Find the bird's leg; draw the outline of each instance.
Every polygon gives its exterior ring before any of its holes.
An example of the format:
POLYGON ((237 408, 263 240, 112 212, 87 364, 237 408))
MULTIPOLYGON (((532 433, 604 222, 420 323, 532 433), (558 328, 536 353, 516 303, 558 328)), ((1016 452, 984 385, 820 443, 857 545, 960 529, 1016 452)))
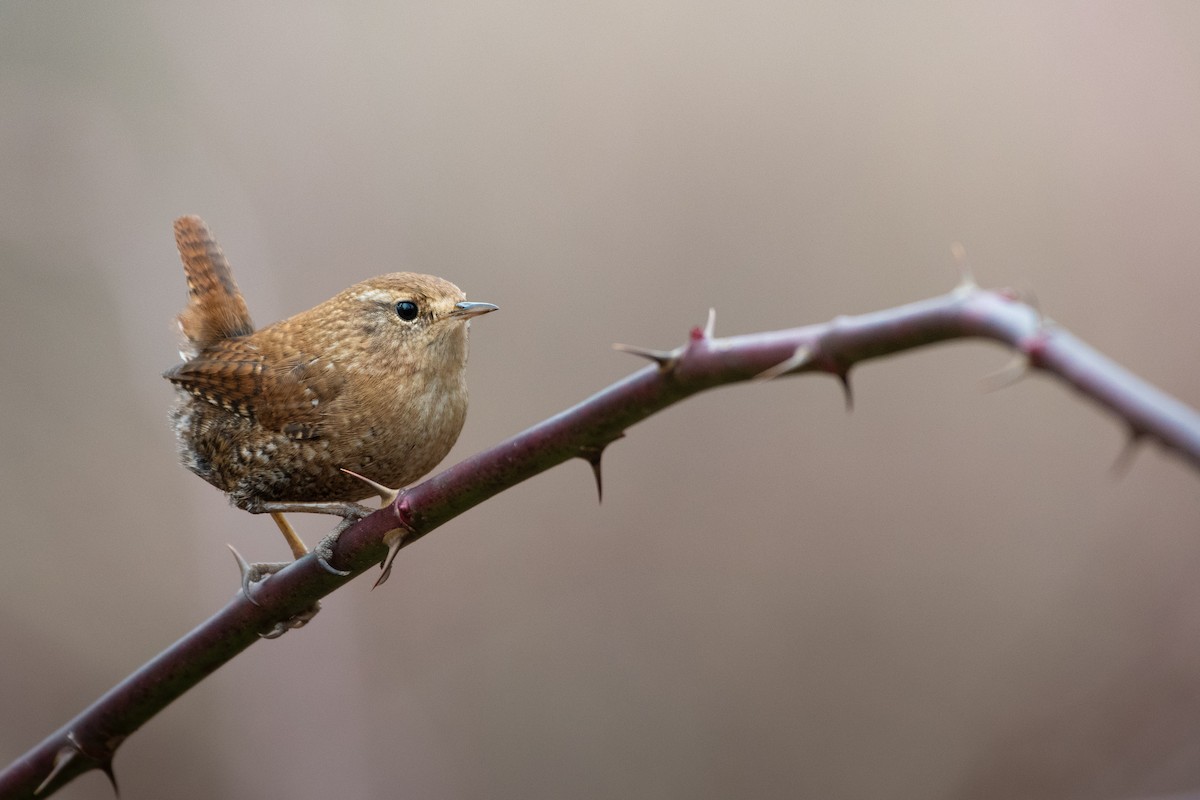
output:
MULTIPOLYGON (((349 575, 349 571, 337 570, 330 562, 332 555, 332 544, 340 533, 352 524, 371 513, 370 509, 355 503, 343 502, 311 503, 293 502, 258 501, 247 505, 247 510, 253 513, 269 513, 284 537, 294 558, 298 560, 309 553, 308 549, 284 516, 284 512, 303 512, 333 514, 344 518, 331 535, 322 540, 314 552, 318 562, 326 571, 339 576, 349 575)), ((248 563, 231 547, 241 574, 241 584, 244 595, 252 603, 258 605, 251 592, 251 585, 270 576, 293 562, 248 563)), ((312 607, 292 618, 276 624, 272 630, 261 635, 265 638, 276 638, 291 629, 301 627, 311 620, 320 610, 320 603, 314 603, 312 607)))
POLYGON ((269 514, 283 535, 296 560, 308 554, 308 549, 290 524, 284 516, 282 512, 277 511, 273 511, 269 514))
POLYGON ((341 576, 348 575, 348 571, 340 570, 332 566, 331 561, 333 554, 332 546, 343 531, 351 525, 369 515, 372 510, 360 504, 351 502, 277 502, 267 501, 260 504, 263 510, 269 512, 280 528, 297 558, 307 554, 307 548, 282 516, 283 512, 296 512, 319 513, 341 516, 342 521, 331 534, 322 539, 314 551, 318 561, 323 568, 332 574, 341 576))
MULTIPOLYGON (((371 509, 356 503, 348 502, 299 502, 277 501, 252 501, 242 506, 252 513, 269 513, 281 531, 295 559, 299 559, 310 552, 283 515, 285 513, 317 513, 341 516, 344 520, 331 535, 322 540, 314 552, 320 565, 331 574, 342 576, 349 574, 332 566, 330 562, 332 555, 332 544, 343 530, 371 513, 371 509)), ((289 562, 257 563, 249 565, 249 569, 243 569, 243 584, 246 588, 251 583, 276 572, 287 566, 289 562)))
POLYGON ((356 521, 370 514, 372 510, 358 503, 337 501, 327 502, 258 501, 249 510, 253 513, 271 513, 272 515, 284 513, 313 513, 333 515, 356 521))
MULTIPOLYGON (((253 564, 246 564, 235 551, 235 556, 239 558, 239 567, 242 573, 243 588, 249 598, 248 585, 281 570, 293 562, 257 562, 253 564)), ((295 560, 308 554, 308 549, 282 513, 278 511, 270 511, 270 515, 283 535, 295 560)), ((322 566, 328 569, 329 565, 326 561, 322 561, 322 566)))

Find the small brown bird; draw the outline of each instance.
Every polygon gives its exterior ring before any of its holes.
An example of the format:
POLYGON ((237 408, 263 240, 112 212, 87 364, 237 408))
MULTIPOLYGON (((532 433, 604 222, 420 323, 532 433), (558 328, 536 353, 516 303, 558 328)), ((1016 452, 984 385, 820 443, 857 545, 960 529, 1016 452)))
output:
POLYGON ((341 515, 346 521, 319 549, 322 562, 330 571, 328 546, 345 525, 370 511, 355 502, 376 493, 368 483, 344 471, 357 473, 383 485, 405 486, 428 472, 446 456, 460 433, 467 409, 466 370, 469 319, 497 309, 493 304, 468 302, 458 286, 435 276, 397 272, 358 283, 316 307, 256 331, 225 258, 202 219, 188 215, 175 221, 175 233, 188 284, 189 303, 178 319, 185 341, 181 356, 186 361, 163 374, 180 392, 172 417, 183 465, 226 493, 237 508, 272 515, 297 559, 308 550, 281 514, 301 511, 341 515))

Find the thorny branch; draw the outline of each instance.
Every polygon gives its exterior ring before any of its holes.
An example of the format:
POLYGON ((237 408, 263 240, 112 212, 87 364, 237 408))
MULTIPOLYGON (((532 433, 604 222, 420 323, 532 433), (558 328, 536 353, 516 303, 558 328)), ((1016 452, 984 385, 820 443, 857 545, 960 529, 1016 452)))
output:
POLYGON ((333 565, 350 571, 346 577, 331 575, 310 554, 252 588, 253 603, 241 592, 225 607, 109 691, 84 711, 0 773, 0 799, 46 797, 86 770, 101 769, 112 779, 112 758, 120 743, 167 705, 267 633, 308 610, 317 601, 392 554, 484 500, 566 460, 580 457, 594 466, 598 487, 603 449, 634 424, 692 394, 726 383, 821 371, 840 378, 849 396, 849 370, 860 362, 933 343, 962 338, 986 338, 1011 347, 1017 356, 1010 374, 1040 370, 1057 377, 1119 418, 1126 426, 1131 444, 1153 439, 1200 469, 1200 414, 1123 369, 1042 316, 1012 293, 980 290, 969 279, 952 293, 896 308, 800 328, 714 339, 712 313, 705 328, 694 328, 686 343, 670 351, 616 346, 655 362, 581 403, 389 499, 388 505, 347 530, 336 543, 333 565))

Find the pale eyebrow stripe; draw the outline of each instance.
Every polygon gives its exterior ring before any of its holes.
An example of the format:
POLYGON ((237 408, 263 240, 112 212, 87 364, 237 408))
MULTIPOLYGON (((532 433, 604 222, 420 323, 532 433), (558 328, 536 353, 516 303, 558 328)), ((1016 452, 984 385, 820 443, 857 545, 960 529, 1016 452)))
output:
POLYGON ((390 303, 393 295, 388 291, 377 289, 370 289, 359 293, 354 297, 358 300, 365 301, 373 301, 390 303))

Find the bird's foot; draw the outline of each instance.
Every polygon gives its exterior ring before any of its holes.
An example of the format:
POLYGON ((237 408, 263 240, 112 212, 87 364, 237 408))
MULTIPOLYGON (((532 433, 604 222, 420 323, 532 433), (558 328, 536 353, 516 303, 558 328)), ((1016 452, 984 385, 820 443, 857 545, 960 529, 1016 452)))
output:
POLYGON ((255 605, 260 605, 253 597, 251 591, 252 584, 262 581, 294 562, 260 562, 250 563, 231 545, 227 545, 234 557, 239 569, 241 577, 241 586, 243 593, 249 601, 255 605))
POLYGON ((313 552, 319 564, 327 571, 335 575, 344 576, 350 574, 348 570, 340 570, 332 565, 333 548, 341 534, 350 527, 373 512, 371 509, 356 503, 345 503, 345 512, 342 520, 335 529, 318 543, 313 552))
POLYGON ((259 633, 260 637, 264 639, 274 639, 280 637, 289 630, 302 627, 312 620, 320 610, 320 604, 318 600, 310 608, 286 620, 276 623, 270 630, 265 633, 259 633))
MULTIPOLYGON (((249 602, 256 606, 262 606, 254 598, 250 588, 253 584, 264 580, 294 562, 265 562, 248 563, 233 546, 229 545, 241 575, 241 587, 243 594, 249 602)), ((262 638, 269 639, 278 638, 289 630, 302 627, 312 620, 320 610, 319 601, 304 611, 286 620, 276 623, 268 632, 259 634, 262 638)))

